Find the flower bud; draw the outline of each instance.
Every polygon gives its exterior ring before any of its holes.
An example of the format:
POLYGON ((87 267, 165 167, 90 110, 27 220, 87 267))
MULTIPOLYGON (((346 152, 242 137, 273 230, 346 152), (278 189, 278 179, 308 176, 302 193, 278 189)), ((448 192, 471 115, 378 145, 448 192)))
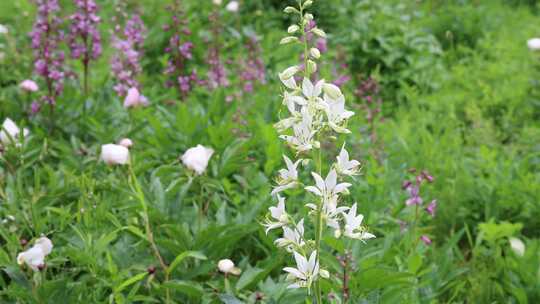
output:
POLYGON ((342 96, 342 92, 341 91, 336 85, 329 83, 324 83, 323 86, 323 90, 329 97, 333 99, 337 99, 341 97, 342 96))
POLYGON ((309 21, 314 19, 313 15, 309 13, 306 13, 304 16, 305 19, 309 21))
POLYGON ((287 32, 290 34, 292 34, 298 31, 299 30, 299 26, 295 24, 290 26, 289 25, 287 32))
POLYGON ((308 74, 311 74, 316 72, 317 70, 317 64, 313 61, 309 59, 307 62, 307 70, 308 74))
POLYGON ((318 36, 322 38, 326 38, 326 33, 322 30, 318 28, 314 28, 310 30, 312 31, 311 32, 318 36))
POLYGON ((295 42, 299 41, 298 40, 298 38, 293 36, 288 36, 281 39, 280 43, 281 45, 290 43, 295 42))
POLYGON ((308 1, 304 2, 303 7, 306 8, 312 5, 313 3, 313 1, 311 0, 306 0, 308 1))
POLYGON ((290 13, 299 13, 299 12, 296 8, 289 6, 285 8, 284 11, 284 12, 289 14, 290 13))
POLYGON ((320 274, 322 278, 328 279, 330 276, 329 272, 327 270, 321 269, 320 270, 320 274))
POLYGON ((336 229, 334 232, 334 236, 337 240, 338 239, 341 237, 341 231, 340 229, 336 229))
POLYGON ((299 71, 299 67, 297 66, 293 66, 288 68, 281 73, 280 72, 279 76, 281 80, 286 80, 292 77, 299 71))
POLYGON ((319 59, 321 54, 320 55, 320 51, 316 48, 311 48, 310 50, 310 54, 312 58, 317 59, 319 59))

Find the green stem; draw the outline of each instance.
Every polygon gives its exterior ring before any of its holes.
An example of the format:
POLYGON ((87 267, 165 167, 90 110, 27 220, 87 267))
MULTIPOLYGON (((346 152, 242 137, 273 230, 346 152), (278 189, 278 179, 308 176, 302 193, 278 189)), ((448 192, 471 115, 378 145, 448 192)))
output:
MULTIPOLYGON (((320 259, 321 240, 322 238, 324 228, 322 214, 323 203, 323 199, 320 199, 317 206, 316 217, 316 229, 315 242, 316 258, 316 262, 319 263, 319 268, 321 264, 320 259)), ((316 299, 316 304, 322 304, 322 293, 320 285, 320 277, 314 283, 314 287, 316 299)), ((317 157, 314 157, 314 161, 318 158, 317 169, 319 175, 321 175, 322 167, 322 157, 321 155, 322 153, 320 149, 316 151, 317 157)))
MULTIPOLYGON (((143 211, 143 217, 146 233, 147 238, 151 246, 153 252, 165 274, 164 282, 167 282, 169 279, 169 272, 168 267, 161 255, 154 239, 153 233, 150 224, 148 212, 148 208, 144 194, 140 185, 137 179, 130 161, 129 165, 129 172, 131 177, 132 185, 134 191, 143 211)), ((170 303, 170 292, 168 288, 165 288, 166 292, 166 303, 170 303)))

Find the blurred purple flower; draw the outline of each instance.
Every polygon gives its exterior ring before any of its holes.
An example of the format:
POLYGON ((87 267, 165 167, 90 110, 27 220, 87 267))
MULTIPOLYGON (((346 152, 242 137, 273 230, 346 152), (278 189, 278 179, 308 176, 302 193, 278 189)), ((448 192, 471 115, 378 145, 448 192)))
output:
POLYGON ((220 52, 222 47, 220 40, 222 29, 222 25, 220 24, 218 11, 215 11, 209 16, 209 20, 211 25, 212 41, 208 47, 207 57, 206 60, 209 67, 207 74, 208 82, 207 80, 207 85, 209 89, 214 90, 220 87, 226 87, 230 85, 228 77, 228 73, 222 61, 220 56, 220 52))
POLYGON ((126 96, 127 92, 130 88, 136 88, 140 90, 140 85, 136 78, 143 71, 140 63, 143 53, 143 48, 146 31, 143 21, 136 12, 129 17, 121 3, 117 10, 119 16, 114 16, 113 21, 116 22, 112 36, 112 46, 116 51, 111 58, 111 69, 116 81, 114 89, 120 97, 126 96))
POLYGON ((262 84, 266 84, 266 71, 264 62, 262 58, 262 52, 258 38, 254 35, 249 36, 245 47, 248 53, 247 55, 247 59, 241 59, 240 66, 241 66, 240 77, 243 83, 243 91, 247 93, 253 92, 256 83, 262 84))
MULTIPOLYGON (((60 8, 57 0, 36 0, 37 10, 37 15, 32 30, 29 34, 31 38, 31 46, 33 50, 34 60, 34 72, 42 78, 46 84, 46 93, 40 100, 53 106, 56 102, 57 97, 63 92, 64 66, 64 54, 59 47, 64 38, 64 34, 60 29, 62 21, 58 15, 60 8)), ((39 107, 34 107, 34 109, 39 109, 39 107)))
POLYGON ((432 216, 433 218, 435 215, 437 204, 437 200, 432 200, 430 204, 425 208, 426 212, 432 216))
POLYGON ((430 245, 432 244, 432 240, 427 236, 426 235, 422 235, 420 238, 423 243, 424 241, 424 244, 429 246, 430 245))

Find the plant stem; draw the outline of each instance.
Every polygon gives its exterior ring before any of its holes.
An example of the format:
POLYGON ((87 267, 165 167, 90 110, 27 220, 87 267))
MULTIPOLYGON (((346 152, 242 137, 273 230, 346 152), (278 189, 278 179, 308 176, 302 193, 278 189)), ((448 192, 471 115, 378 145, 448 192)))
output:
MULTIPOLYGON (((143 217, 146 233, 147 238, 150 244, 154 254, 158 261, 165 274, 164 282, 167 282, 169 279, 169 272, 168 267, 161 255, 155 241, 152 230, 150 224, 148 212, 148 208, 144 194, 134 172, 133 168, 130 161, 129 167, 129 171, 131 176, 132 185, 134 189, 137 198, 141 204, 143 211, 143 217)), ((170 303, 170 292, 168 288, 166 288, 166 303, 170 303)))
MULTIPOLYGON (((318 201, 316 216, 316 232, 315 241, 316 259, 316 263, 318 263, 320 268, 320 255, 321 241, 323 233, 323 227, 324 229, 322 215, 323 202, 324 198, 323 198, 318 201)), ((314 283, 314 287, 316 298, 316 304, 322 304, 322 293, 320 285, 320 277, 314 283)), ((317 170, 320 176, 322 169, 322 158, 321 154, 322 154, 321 150, 319 149, 315 158, 314 156, 314 162, 318 158, 317 166, 317 170)))

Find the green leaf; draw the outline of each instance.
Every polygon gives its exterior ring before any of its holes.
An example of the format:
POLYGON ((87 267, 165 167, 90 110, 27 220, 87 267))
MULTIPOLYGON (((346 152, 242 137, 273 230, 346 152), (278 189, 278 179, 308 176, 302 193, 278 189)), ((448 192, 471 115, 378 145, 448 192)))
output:
POLYGON ((196 251, 185 251, 177 256, 170 265, 167 269, 167 271, 170 275, 173 271, 185 258, 190 257, 201 260, 206 260, 207 258, 203 253, 196 251))
POLYGON ((256 268, 247 268, 249 269, 245 270, 241 276, 236 284, 236 289, 239 291, 261 279, 262 279, 260 275, 264 273, 265 271, 264 269, 256 268))
POLYGON ((115 293, 119 293, 124 289, 129 286, 135 283, 144 279, 148 274, 148 272, 143 272, 126 280, 119 285, 114 289, 115 291, 115 293))
POLYGON ((222 303, 227 304, 244 304, 244 303, 232 295, 224 294, 220 294, 219 297, 222 302, 222 303))
POLYGON ((422 256, 418 254, 413 254, 415 255, 410 256, 408 260, 408 264, 409 272, 416 274, 422 265, 422 256))
POLYGON ((166 288, 168 288, 173 289, 190 297, 197 298, 201 298, 204 292, 204 291, 201 285, 195 282, 190 281, 176 280, 171 280, 167 282, 162 285, 166 288))

